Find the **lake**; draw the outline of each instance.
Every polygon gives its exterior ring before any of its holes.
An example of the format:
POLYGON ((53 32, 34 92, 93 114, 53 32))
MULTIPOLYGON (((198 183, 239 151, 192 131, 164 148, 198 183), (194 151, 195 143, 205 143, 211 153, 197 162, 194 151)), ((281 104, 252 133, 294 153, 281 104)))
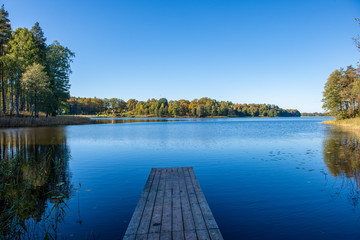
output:
POLYGON ((173 167, 192 166, 215 218, 225 239, 360 239, 360 214, 359 210, 360 160, 359 135, 344 132, 333 126, 320 123, 331 118, 304 117, 300 118, 234 118, 212 119, 104 119, 95 121, 108 124, 9 129, 0 129, 1 157, 1 198, 1 233, 3 238, 39 239, 47 235, 59 239, 122 239, 152 167, 173 167))

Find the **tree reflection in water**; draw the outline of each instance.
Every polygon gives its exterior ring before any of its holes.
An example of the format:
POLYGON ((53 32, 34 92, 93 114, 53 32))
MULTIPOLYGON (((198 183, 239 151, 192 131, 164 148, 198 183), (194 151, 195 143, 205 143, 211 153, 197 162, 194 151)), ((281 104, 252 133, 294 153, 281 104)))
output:
POLYGON ((340 186, 336 192, 338 194, 345 193, 355 208, 359 202, 360 192, 360 147, 359 149, 360 141, 360 133, 355 131, 344 131, 338 128, 334 127, 328 131, 324 145, 324 160, 331 175, 338 178, 341 182, 340 186))
POLYGON ((57 224, 61 222, 66 213, 67 207, 66 202, 69 198, 72 190, 68 165, 70 154, 65 138, 64 128, 33 128, 26 130, 4 130, 0 131, 0 143, 1 148, 0 155, 1 159, 0 166, 0 239, 57 239, 57 224))

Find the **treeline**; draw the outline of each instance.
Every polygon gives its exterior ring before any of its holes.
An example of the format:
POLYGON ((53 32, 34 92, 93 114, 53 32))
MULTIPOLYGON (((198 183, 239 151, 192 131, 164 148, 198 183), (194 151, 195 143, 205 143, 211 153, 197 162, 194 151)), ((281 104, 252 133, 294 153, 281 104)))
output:
POLYGON ((1 91, 1 100, 0 115, 14 115, 19 116, 20 111, 30 111, 32 116, 39 117, 39 111, 43 112, 47 115, 56 116, 63 105, 66 105, 70 95, 69 91, 70 87, 69 80, 69 76, 71 73, 70 64, 75 54, 68 49, 69 48, 62 46, 57 40, 50 44, 46 44, 46 38, 38 22, 37 21, 30 30, 26 28, 18 28, 14 31, 12 31, 8 13, 2 4, 0 11, 0 69, 1 91))
POLYGON ((301 115, 299 111, 295 109, 282 109, 275 105, 265 104, 237 104, 227 101, 218 101, 214 99, 207 98, 195 99, 191 101, 182 99, 183 100, 169 101, 165 98, 158 99, 150 99, 146 101, 139 101, 135 99, 130 99, 126 101, 116 98, 107 99, 93 98, 79 98, 71 97, 68 101, 68 106, 65 112, 71 115, 81 115, 110 114, 125 117, 138 116, 161 117, 200 117, 219 116, 242 117, 298 117, 301 115))
POLYGON ((323 96, 323 108, 338 119, 343 119, 347 118, 358 117, 360 113, 360 81, 359 68, 356 69, 351 66, 347 66, 346 70, 341 68, 332 72, 325 85, 323 96))

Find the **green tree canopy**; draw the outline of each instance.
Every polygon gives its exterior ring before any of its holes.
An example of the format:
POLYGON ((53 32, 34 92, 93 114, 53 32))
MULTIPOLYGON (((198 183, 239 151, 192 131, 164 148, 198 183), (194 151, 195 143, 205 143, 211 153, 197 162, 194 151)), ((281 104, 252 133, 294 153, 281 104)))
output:
POLYGON ((39 117, 39 108, 46 103, 42 100, 47 99, 43 96, 46 96, 50 90, 49 88, 50 84, 49 79, 45 71, 45 67, 34 62, 32 66, 28 66, 21 79, 21 82, 24 89, 28 96, 29 101, 32 106, 33 104, 33 110, 35 117, 39 117))

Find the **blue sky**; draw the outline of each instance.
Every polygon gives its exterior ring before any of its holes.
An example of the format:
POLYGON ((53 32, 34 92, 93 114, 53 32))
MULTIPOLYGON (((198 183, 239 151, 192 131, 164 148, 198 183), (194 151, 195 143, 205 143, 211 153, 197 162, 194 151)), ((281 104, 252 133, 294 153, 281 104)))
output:
POLYGON ((358 63, 360 56, 353 43, 352 38, 360 33, 360 28, 353 19, 360 16, 360 0, 279 1, 181 0, 129 0, 125 1, 113 0, 106 1, 78 0, 74 1, 24 0, 2 0, 9 13, 13 29, 20 27, 31 27, 38 21, 50 43, 55 40, 68 47, 77 54, 72 65, 71 92, 72 96, 91 97, 115 97, 124 99, 135 98, 139 100, 165 97, 171 100, 207 97, 239 103, 265 103, 276 104, 284 108, 296 108, 304 112, 322 111, 321 104, 323 87, 330 73, 335 69, 358 63))

